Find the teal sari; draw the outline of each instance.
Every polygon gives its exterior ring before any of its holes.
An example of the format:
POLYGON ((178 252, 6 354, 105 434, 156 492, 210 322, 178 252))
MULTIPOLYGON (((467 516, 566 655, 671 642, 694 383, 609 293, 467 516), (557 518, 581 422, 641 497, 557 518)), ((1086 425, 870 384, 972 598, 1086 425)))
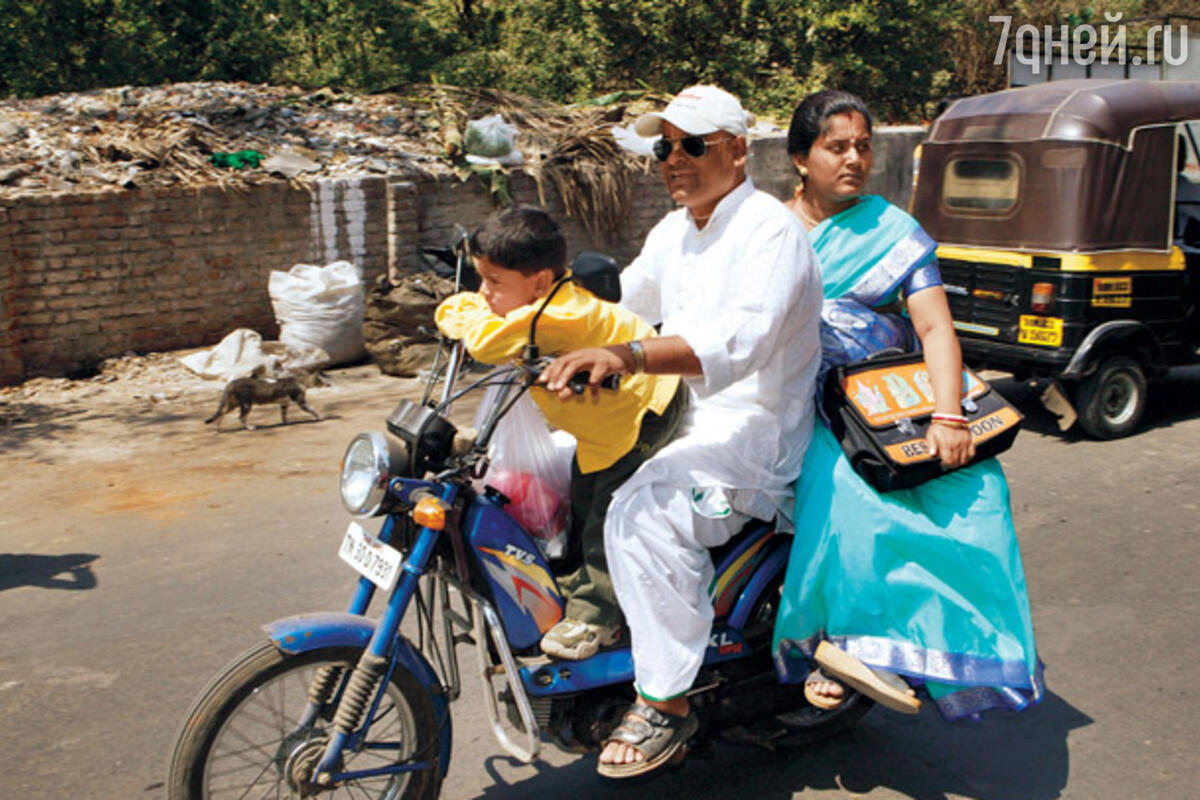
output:
MULTIPOLYGON (((829 640, 869 665, 903 675, 915 686, 923 685, 946 719, 956 719, 993 708, 1022 709, 1038 702, 1044 693, 1021 560, 1011 515, 1008 488, 1000 465, 994 458, 947 474, 913 489, 878 493, 853 471, 837 441, 825 425, 817 425, 795 488, 795 534, 775 630, 774 657, 782 680, 802 682, 813 668, 810 659, 819 641, 829 640)), ((870 310, 898 298, 902 287, 912 291, 913 274, 930 274, 935 244, 913 219, 879 197, 869 197, 811 230, 810 238, 822 267, 826 299, 822 314, 823 367, 860 359, 887 346, 914 347, 915 339, 906 321, 870 310)))

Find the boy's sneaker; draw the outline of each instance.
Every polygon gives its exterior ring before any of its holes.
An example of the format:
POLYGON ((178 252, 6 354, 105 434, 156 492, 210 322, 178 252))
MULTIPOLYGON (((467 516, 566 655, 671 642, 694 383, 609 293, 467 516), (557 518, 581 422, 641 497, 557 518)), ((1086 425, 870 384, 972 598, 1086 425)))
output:
POLYGON ((541 650, 551 657, 569 660, 582 660, 595 655, 601 647, 606 647, 617 643, 621 637, 621 627, 590 624, 568 618, 564 618, 547 632, 541 640, 541 650))

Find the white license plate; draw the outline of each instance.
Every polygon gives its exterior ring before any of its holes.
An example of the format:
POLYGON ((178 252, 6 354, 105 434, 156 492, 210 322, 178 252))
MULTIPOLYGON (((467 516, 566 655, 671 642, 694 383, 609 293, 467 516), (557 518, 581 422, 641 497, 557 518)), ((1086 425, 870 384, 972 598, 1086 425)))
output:
POLYGON ((362 575, 387 592, 394 586, 402 565, 403 557, 401 553, 369 533, 357 522, 350 522, 338 553, 340 558, 362 575))

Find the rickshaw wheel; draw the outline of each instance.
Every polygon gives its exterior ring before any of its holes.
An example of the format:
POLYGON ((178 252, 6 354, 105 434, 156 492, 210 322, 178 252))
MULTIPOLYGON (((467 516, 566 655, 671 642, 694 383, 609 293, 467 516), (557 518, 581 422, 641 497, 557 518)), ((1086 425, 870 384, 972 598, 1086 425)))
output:
POLYGON ((1147 383, 1143 370, 1137 361, 1127 356, 1114 356, 1104 360, 1095 372, 1080 384, 1076 400, 1076 409, 1080 425, 1086 433, 1098 439, 1106 440, 1123 437, 1132 433, 1141 420, 1146 403, 1147 383))

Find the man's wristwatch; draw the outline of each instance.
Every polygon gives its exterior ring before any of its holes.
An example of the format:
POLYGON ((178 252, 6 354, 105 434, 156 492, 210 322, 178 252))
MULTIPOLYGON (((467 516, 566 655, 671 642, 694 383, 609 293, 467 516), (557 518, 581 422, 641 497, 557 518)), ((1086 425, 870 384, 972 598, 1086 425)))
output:
POLYGON ((645 372, 646 358, 643 344, 639 339, 625 343, 631 354, 633 365, 633 374, 639 374, 645 372))

